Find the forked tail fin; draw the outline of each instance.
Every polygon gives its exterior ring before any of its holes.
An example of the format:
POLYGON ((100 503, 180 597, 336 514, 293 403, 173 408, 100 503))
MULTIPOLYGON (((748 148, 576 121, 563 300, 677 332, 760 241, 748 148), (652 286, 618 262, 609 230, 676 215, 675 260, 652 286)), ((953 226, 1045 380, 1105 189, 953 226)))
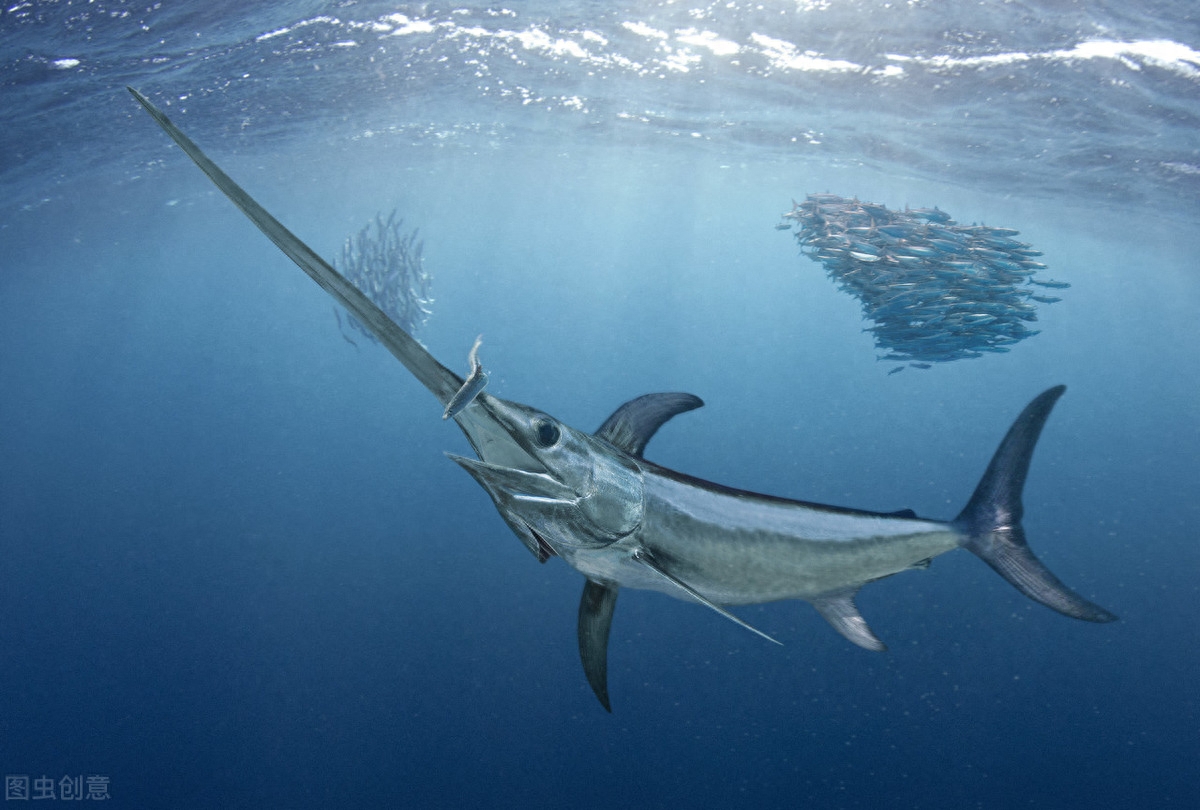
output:
POLYGON ((969 502, 953 523, 967 536, 962 545, 987 563, 1011 584, 1028 597, 1068 616, 1092 622, 1108 622, 1117 619, 1115 615, 1079 595, 1066 586, 1039 561, 1027 544, 1021 522, 1023 511, 1021 496, 1035 445, 1054 405, 1066 389, 1061 384, 1043 392, 1028 405, 1017 418, 1000 444, 969 502))

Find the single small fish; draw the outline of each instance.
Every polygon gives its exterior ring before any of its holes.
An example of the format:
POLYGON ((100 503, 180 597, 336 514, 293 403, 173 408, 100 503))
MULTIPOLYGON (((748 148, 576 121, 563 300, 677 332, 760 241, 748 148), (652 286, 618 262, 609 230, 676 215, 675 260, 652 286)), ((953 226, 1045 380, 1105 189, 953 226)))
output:
POLYGON ((927 208, 910 208, 906 210, 906 213, 913 217, 926 220, 930 222, 943 223, 952 221, 950 215, 935 207, 931 209, 927 208))
POLYGON ((926 240, 927 244, 933 247, 940 252, 945 253, 956 254, 966 252, 966 246, 952 240, 932 238, 926 240))
POLYGON ((888 377, 889 376, 902 371, 906 368, 902 365, 894 368, 887 372, 888 377))
POLYGON ((881 252, 879 248, 868 242, 858 239, 850 238, 850 250, 878 257, 881 252))
POLYGON ((1030 279, 1030 283, 1036 285, 1048 288, 1059 289, 1065 289, 1071 287, 1070 283, 1053 280, 1046 280, 1030 279))
POLYGON ((1010 258, 1011 254, 1007 252, 985 247, 975 245, 970 248, 970 252, 975 255, 987 259, 1006 259, 1010 258))
POLYGON ((990 247, 1001 250, 1008 251, 1030 247, 1027 244, 1019 241, 1002 236, 982 236, 981 239, 983 243, 990 247))
POLYGON ((478 351, 481 344, 482 337, 480 334, 476 339, 469 354, 469 361, 471 368, 470 374, 462 386, 455 394, 447 405, 442 418, 446 420, 456 416, 472 403, 477 396, 483 391, 487 384, 488 378, 478 358, 478 351))
POLYGON ((1014 262, 1008 259, 1000 258, 990 258, 986 260, 992 266, 1018 275, 1031 273, 1031 271, 1018 262, 1014 262))

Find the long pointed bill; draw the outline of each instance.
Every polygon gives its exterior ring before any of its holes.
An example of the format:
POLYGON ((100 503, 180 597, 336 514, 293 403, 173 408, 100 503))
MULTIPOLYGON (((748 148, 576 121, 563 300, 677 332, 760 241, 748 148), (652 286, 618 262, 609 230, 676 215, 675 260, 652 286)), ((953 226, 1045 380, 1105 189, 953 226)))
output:
MULTIPOLYGON (((385 312, 260 205, 140 92, 128 87, 134 98, 208 177, 277 247, 334 299, 349 310, 446 407, 463 388, 464 380, 438 362, 421 344, 390 319, 385 312)), ((453 417, 481 458, 488 462, 472 468, 470 460, 456 459, 494 496, 510 500, 542 498, 548 501, 572 500, 576 497, 548 476, 508 468, 542 469, 534 457, 527 453, 487 407, 468 407, 465 401, 462 410, 453 417)), ((528 527, 503 515, 516 534, 541 562, 554 552, 534 535, 528 527)), ((470 400, 483 404, 494 401, 503 412, 508 405, 484 394, 478 381, 465 392, 470 400)))
POLYGON ((151 102, 131 86, 129 91, 163 129, 231 201, 274 243, 308 275, 371 330, 395 357, 446 406, 462 386, 463 380, 443 366, 418 342, 397 325, 365 295, 261 206, 208 157, 151 102))

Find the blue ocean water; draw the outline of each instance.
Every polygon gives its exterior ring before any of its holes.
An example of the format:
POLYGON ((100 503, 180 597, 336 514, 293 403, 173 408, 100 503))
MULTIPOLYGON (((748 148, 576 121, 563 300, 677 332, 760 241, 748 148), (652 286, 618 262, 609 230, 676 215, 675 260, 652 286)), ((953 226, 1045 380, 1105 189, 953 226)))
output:
POLYGON ((60 802, 63 777, 102 776, 113 804, 132 807, 569 807, 1061 808, 1194 807, 1200 799, 1197 629, 1200 288, 1200 20, 1191 3, 922 2, 536 3, 470 5, 304 2, 14 2, 0 12, 0 347, 0 773, 52 780, 60 802), (1043 433, 1025 491, 1025 527, 1034 550, 1068 584, 1122 617, 1115 625, 1077 623, 1028 601, 966 551, 864 588, 857 603, 889 652, 853 648, 800 601, 739 608, 738 615, 784 642, 776 648, 695 604, 628 589, 621 594, 608 659, 613 715, 598 706, 579 667, 574 628, 582 578, 557 559, 539 566, 500 520, 485 493, 441 454, 471 449, 428 393, 382 348, 343 341, 328 298, 249 224, 128 97, 126 83, 144 91, 271 211, 327 258, 376 213, 396 209, 423 233, 436 303, 420 339, 460 374, 477 333, 492 392, 594 430, 619 403, 648 391, 690 390, 707 405, 667 424, 646 451, 655 463, 735 487, 813 501, 950 518, 959 512, 1012 419, 1043 388, 1069 386, 1043 433), (1071 288, 1038 315, 1039 334, 1000 354, 889 375, 853 301, 775 225, 794 199, 822 190, 902 208, 937 205, 960 220, 1015 228, 1071 288))

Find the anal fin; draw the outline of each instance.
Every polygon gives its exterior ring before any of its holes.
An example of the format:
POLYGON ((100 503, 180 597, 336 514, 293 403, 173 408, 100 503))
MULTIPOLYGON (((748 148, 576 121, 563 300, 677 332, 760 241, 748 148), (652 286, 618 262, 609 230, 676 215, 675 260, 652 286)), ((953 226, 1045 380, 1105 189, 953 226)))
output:
POLYGON ((887 647, 874 633, 865 621, 854 602, 855 590, 845 590, 815 598, 810 601, 825 620, 845 638, 860 647, 873 651, 884 651, 887 647))
POLYGON ((619 586, 607 584, 588 579, 585 584, 578 611, 578 639, 580 655, 587 680, 598 700, 608 712, 612 712, 607 689, 607 656, 608 642, 619 586))
POLYGON ((779 641, 750 625, 722 607, 706 598, 681 580, 664 570, 660 564, 644 549, 638 549, 633 552, 633 559, 642 564, 662 578, 687 593, 690 597, 744 628, 773 643, 782 645, 779 641))

